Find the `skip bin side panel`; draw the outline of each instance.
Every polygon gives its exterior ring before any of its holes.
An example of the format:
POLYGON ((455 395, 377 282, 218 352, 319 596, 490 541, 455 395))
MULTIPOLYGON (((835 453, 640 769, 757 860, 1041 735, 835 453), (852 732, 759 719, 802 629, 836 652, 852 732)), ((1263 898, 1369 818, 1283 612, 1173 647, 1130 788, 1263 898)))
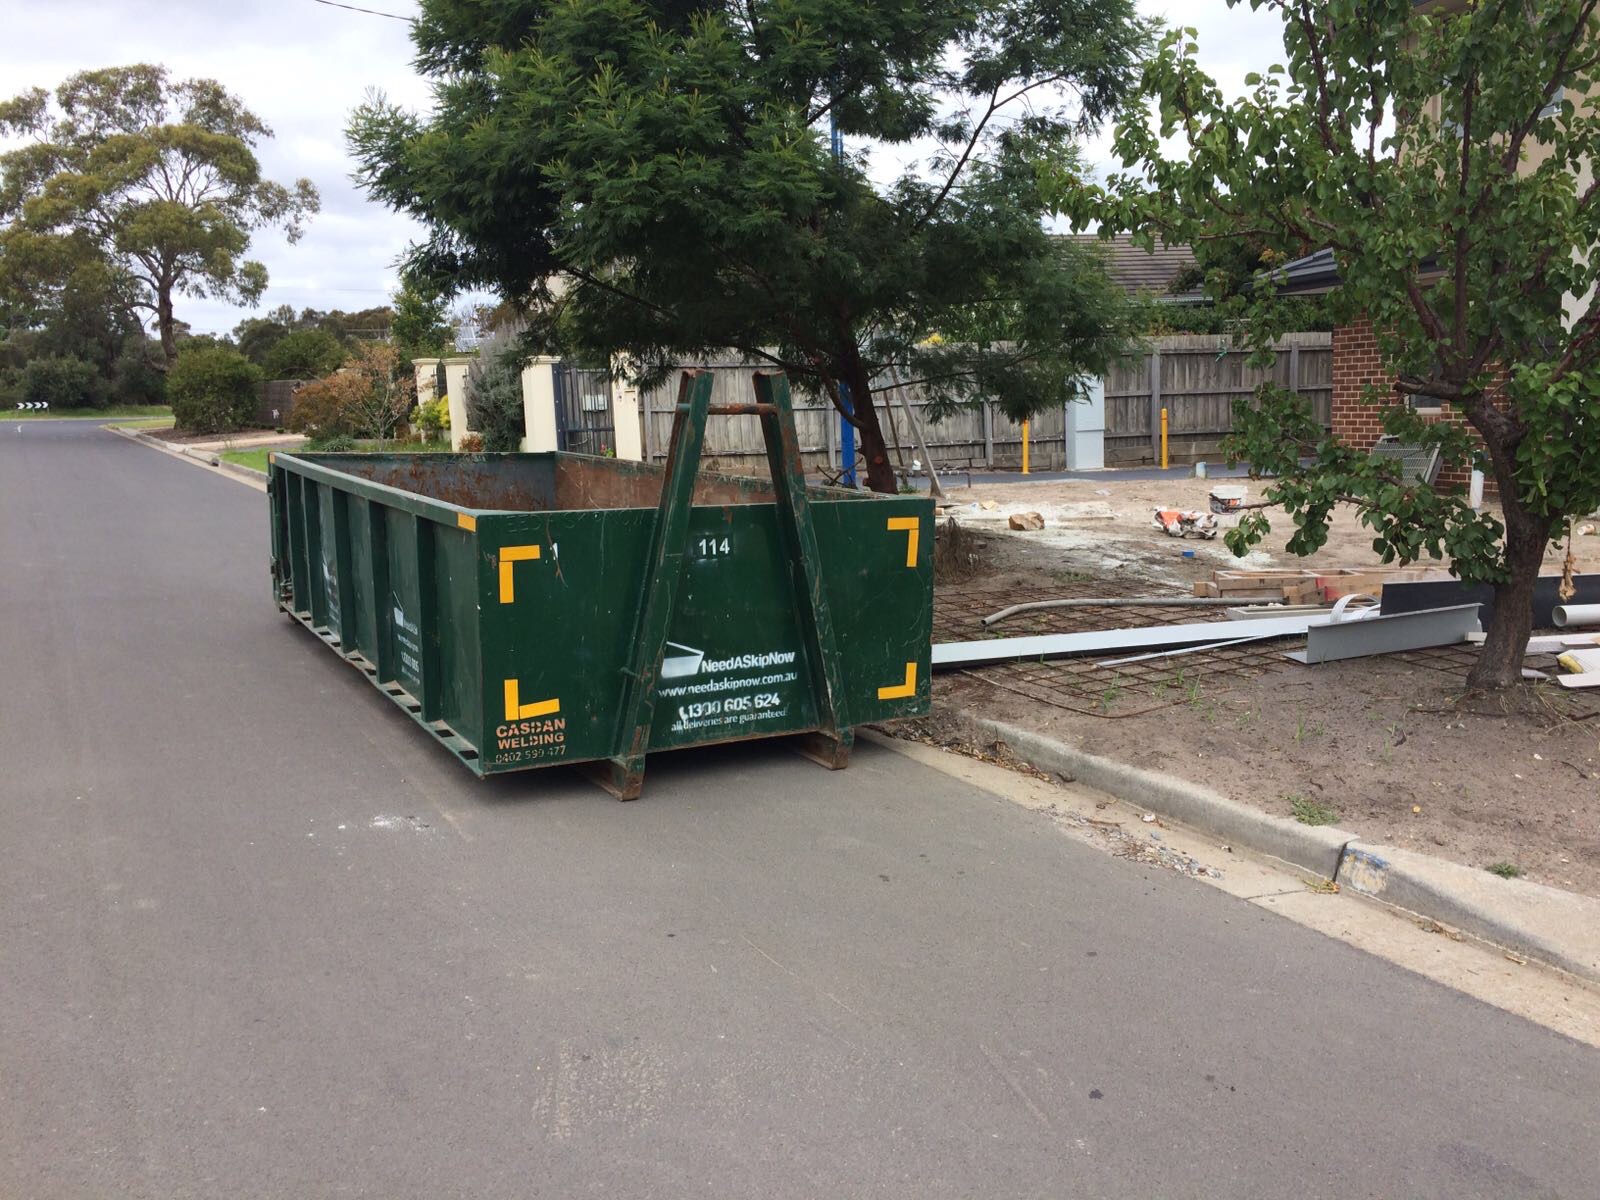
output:
POLYGON ((844 720, 853 725, 926 713, 930 703, 933 566, 933 501, 905 500, 814 502, 811 507, 823 569, 822 573, 844 668, 844 720))
POLYGON ((385 507, 382 512, 387 563, 388 587, 383 601, 388 611, 388 660, 392 667, 392 679, 419 703, 423 694, 423 647, 421 621, 422 607, 420 581, 418 535, 420 520, 408 512, 385 507))
POLYGON ((371 524, 373 510, 369 501, 348 495, 342 497, 345 509, 345 531, 342 549, 343 570, 347 573, 344 582, 349 607, 346 615, 348 638, 344 648, 347 653, 359 653, 375 665, 379 656, 375 625, 374 588, 374 566, 371 553, 372 541, 371 524))
MULTIPOLYGON (((477 528, 482 639, 483 771, 604 759, 617 753, 629 734, 618 727, 623 678, 645 579, 654 511, 628 510, 479 516, 477 528)), ((817 721, 812 681, 794 609, 793 582, 773 505, 698 506, 691 515, 688 556, 677 592, 650 743, 655 750, 811 730, 817 721)))
POLYGON ((482 768, 486 773, 608 757, 617 752, 621 684, 642 587, 653 513, 643 510, 481 515, 477 530, 481 643, 482 768))
POLYGON ((434 524, 432 542, 435 634, 438 648, 438 717, 475 748, 481 747, 483 717, 479 614, 479 583, 476 559, 476 538, 472 533, 457 527, 434 524))
POLYGON ((318 523, 319 562, 316 567, 322 603, 318 626, 326 628, 336 636, 341 635, 343 616, 341 581, 338 560, 339 534, 337 508, 342 506, 343 496, 330 486, 320 484, 315 487, 318 494, 318 523))
POLYGON ((787 555, 775 504, 696 507, 691 514, 686 558, 661 673, 649 746, 661 749, 813 730, 818 722, 813 676, 794 604, 799 584, 787 555))
POLYGON ((292 585, 290 603, 291 612, 309 617, 311 612, 311 595, 310 572, 311 553, 307 533, 309 526, 306 515, 312 485, 302 476, 296 473, 287 473, 285 477, 287 486, 285 496, 288 503, 287 515, 292 585))

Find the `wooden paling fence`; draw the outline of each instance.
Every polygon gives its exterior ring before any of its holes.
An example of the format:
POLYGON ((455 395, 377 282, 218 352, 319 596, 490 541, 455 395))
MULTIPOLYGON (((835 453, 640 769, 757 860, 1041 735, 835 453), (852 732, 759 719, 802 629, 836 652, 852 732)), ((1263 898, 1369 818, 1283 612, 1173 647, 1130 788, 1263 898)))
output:
MULTIPOLYGON (((1271 372, 1246 367, 1247 353, 1218 336, 1171 336, 1153 340, 1144 354, 1117 364, 1105 381, 1105 465, 1121 466, 1155 462, 1159 454, 1160 409, 1168 409, 1169 455, 1175 463, 1219 458, 1218 443, 1231 430, 1233 402, 1250 396, 1266 375, 1308 397, 1321 423, 1330 425, 1332 389, 1331 336, 1326 333, 1287 334, 1271 372)), ((920 424, 930 453, 941 470, 1015 469, 1021 460, 1021 428, 990 402, 960 410, 935 423, 926 416, 927 400, 918 387, 910 385, 900 389, 920 424)), ((765 465, 765 449, 757 417, 742 417, 714 422, 706 429, 705 459, 725 469, 758 473, 765 465)), ((839 419, 825 399, 796 394, 794 416, 806 466, 837 468, 839 461, 839 419)), ((640 396, 646 457, 663 461, 669 441, 678 383, 676 375, 640 396)), ((1066 404, 1039 414, 1029 425, 1030 460, 1034 470, 1057 470, 1066 466, 1066 404)), ((890 379, 880 381, 880 418, 895 466, 908 466, 919 454, 890 379)), ((762 365, 727 361, 701 364, 715 373, 713 404, 748 402, 753 392, 752 376, 762 365)))

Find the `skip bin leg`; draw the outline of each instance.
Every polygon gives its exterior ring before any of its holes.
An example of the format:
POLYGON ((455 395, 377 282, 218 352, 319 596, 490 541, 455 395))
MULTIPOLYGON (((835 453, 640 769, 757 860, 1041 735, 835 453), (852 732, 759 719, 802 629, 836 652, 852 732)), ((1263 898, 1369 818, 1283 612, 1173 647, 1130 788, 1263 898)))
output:
POLYGON ((655 707, 658 678, 686 553, 694 483, 702 446, 713 381, 709 371, 686 371, 682 378, 665 479, 652 534, 643 599, 633 641, 633 655, 624 682, 618 737, 621 753, 589 767, 589 774, 620 800, 635 799, 640 793, 655 707))
POLYGON ((780 530, 784 540, 803 642, 810 664, 819 729, 803 738, 797 747, 803 755, 833 770, 847 766, 854 733, 840 718, 843 690, 837 644, 820 567, 820 556, 807 498, 788 380, 783 374, 758 372, 754 379, 779 517, 780 530))

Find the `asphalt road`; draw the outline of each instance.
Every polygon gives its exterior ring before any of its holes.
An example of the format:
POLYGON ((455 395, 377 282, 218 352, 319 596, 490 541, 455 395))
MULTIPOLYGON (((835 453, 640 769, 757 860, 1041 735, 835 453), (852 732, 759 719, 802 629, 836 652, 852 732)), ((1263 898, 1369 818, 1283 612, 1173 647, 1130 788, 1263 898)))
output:
POLYGON ((560 771, 480 784, 269 601, 264 496, 89 425, 40 422, 0 427, 0 1197, 64 1197, 911 1197, 1594 1197, 1600 1190, 1600 1054, 1214 891, 1068 841, 1046 819, 869 746, 839 775, 769 747, 679 754, 654 761, 645 800, 625 806, 560 771))

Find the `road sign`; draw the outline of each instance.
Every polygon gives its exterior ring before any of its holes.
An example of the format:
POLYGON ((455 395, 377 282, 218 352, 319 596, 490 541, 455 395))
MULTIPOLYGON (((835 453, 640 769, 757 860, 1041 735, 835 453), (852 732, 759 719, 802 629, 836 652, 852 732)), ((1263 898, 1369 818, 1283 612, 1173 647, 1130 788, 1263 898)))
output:
POLYGON ((50 408, 48 402, 18 402, 16 406, 17 410, 41 410, 50 408))

